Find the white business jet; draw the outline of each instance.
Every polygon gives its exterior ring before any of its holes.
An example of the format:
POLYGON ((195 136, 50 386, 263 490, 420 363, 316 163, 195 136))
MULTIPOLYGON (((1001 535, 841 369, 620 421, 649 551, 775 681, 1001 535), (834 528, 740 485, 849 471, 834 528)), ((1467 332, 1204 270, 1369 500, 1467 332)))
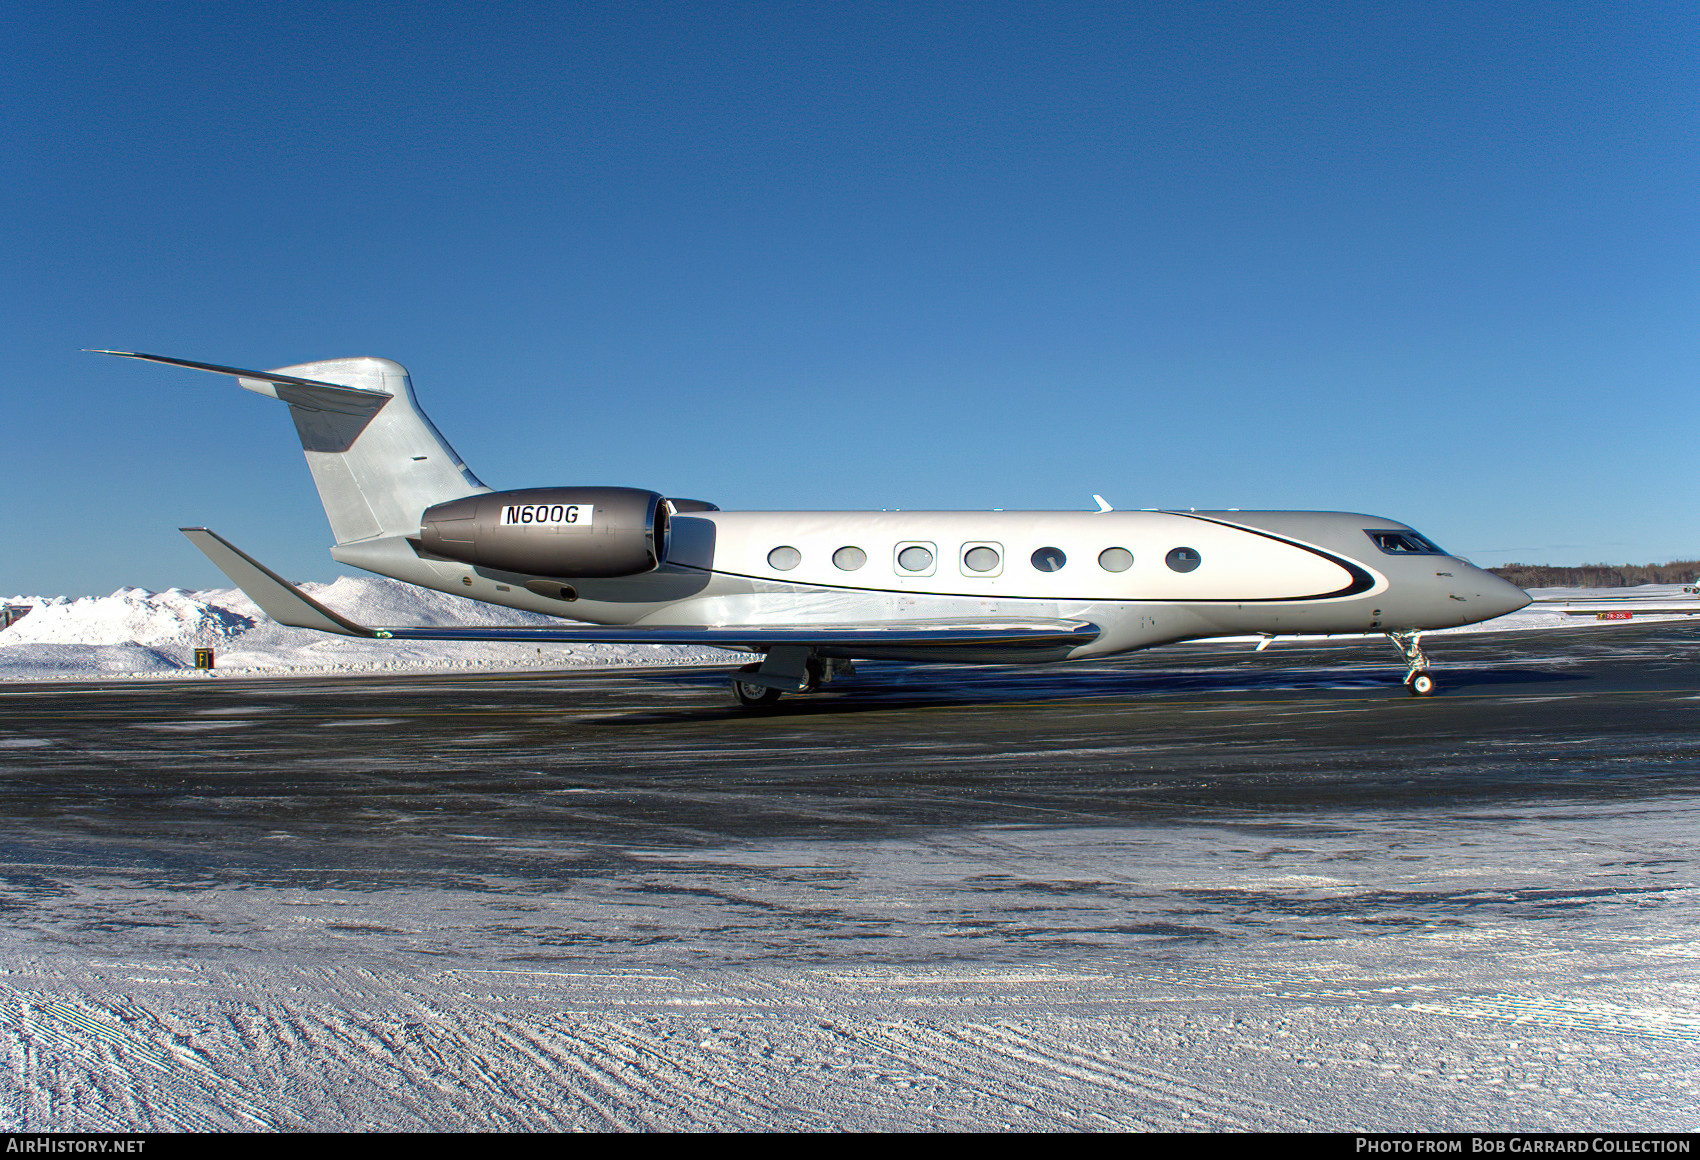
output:
POLYGON ((560 627, 367 627, 323 606, 208 529, 185 528, 184 533, 266 613, 281 624, 371 639, 702 644, 760 655, 731 679, 734 696, 743 705, 770 704, 784 692, 807 693, 851 672, 853 659, 998 663, 1078 660, 1210 637, 1287 635, 1384 633, 1405 658, 1410 692, 1429 696, 1436 687, 1419 642, 1423 631, 1489 620, 1530 603, 1521 588, 1447 553, 1403 523, 1361 514, 1259 511, 1116 511, 1099 499, 1099 511, 728 512, 709 504, 627 487, 573 486, 494 491, 474 476, 419 408, 406 369, 389 359, 349 357, 257 372, 133 352, 97 352, 235 376, 243 387, 287 403, 336 540, 330 555, 342 563, 432 589, 562 618, 560 627))

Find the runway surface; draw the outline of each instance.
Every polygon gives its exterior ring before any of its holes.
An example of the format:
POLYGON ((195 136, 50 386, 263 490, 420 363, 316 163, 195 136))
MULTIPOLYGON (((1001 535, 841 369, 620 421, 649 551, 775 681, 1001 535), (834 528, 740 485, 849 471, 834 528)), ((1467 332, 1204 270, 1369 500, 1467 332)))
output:
POLYGON ((7 1028, 0 1125, 6 1128, 996 1128, 1694 1128, 1700 1037, 1695 824, 1700 815, 1700 630, 1681 625, 1444 638, 1431 646, 1442 695, 1410 698, 1384 644, 1168 649, 1101 664, 1031 669, 866 665, 855 680, 757 714, 732 707, 721 673, 700 670, 439 678, 154 682, 0 687, 1 1024, 7 1028))

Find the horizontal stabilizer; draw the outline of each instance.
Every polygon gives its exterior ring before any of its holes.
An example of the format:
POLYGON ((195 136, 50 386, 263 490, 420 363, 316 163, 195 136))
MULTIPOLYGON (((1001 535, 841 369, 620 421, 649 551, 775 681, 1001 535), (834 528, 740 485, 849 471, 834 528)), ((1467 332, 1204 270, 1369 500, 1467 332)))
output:
POLYGON ((367 627, 349 620, 320 604, 207 528, 180 528, 262 611, 282 625, 375 639, 531 643, 568 643, 683 644, 750 649, 790 645, 844 648, 909 648, 994 646, 1004 649, 1041 650, 1072 647, 1090 643, 1101 630, 1088 622, 1064 619, 988 618, 969 620, 914 620, 866 623, 712 626, 607 626, 570 621, 556 626, 367 627))
POLYGON ((238 378, 242 386, 285 402, 315 409, 354 414, 371 414, 391 398, 388 393, 292 376, 270 371, 249 370, 136 352, 92 350, 88 353, 99 353, 224 374, 238 378))

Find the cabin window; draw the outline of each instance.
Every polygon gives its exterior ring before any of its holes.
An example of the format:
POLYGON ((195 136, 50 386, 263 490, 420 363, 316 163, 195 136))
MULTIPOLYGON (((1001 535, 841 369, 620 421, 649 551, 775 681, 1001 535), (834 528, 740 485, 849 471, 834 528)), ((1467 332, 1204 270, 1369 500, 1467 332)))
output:
POLYGON ((1061 549, 1054 547, 1042 547, 1034 552, 1031 557, 1032 566, 1037 570, 1043 572, 1057 572, 1065 566, 1067 559, 1065 554, 1061 549))
POLYGON ((1388 554, 1445 555, 1444 551, 1421 535, 1410 531, 1399 531, 1366 529, 1366 533, 1381 551, 1388 554))
POLYGON ((767 558, 768 563, 773 569, 781 571, 788 571, 797 567, 801 560, 801 554, 797 548, 790 546, 779 546, 770 551, 767 558))
POLYGON ((1202 561, 1200 553, 1195 549, 1188 547, 1177 547, 1167 554, 1165 561, 1169 568, 1180 573, 1188 573, 1198 568, 1202 561))
POLYGON ((844 546, 834 552, 832 559, 835 566, 841 570, 848 571, 856 571, 866 564, 866 553, 858 547, 852 546, 844 546))
POLYGON ((1000 570, 1002 561, 1001 554, 997 546, 990 544, 979 544, 966 547, 962 560, 964 571, 980 574, 991 574, 1000 570))
POLYGON ((896 556, 897 563, 900 570, 913 574, 931 574, 935 560, 932 544, 911 543, 898 546, 896 556))
POLYGON ((1130 551, 1121 547, 1112 547, 1105 550, 1099 554, 1098 561, 1101 567, 1108 572, 1119 573, 1127 571, 1133 565, 1134 557, 1130 551))

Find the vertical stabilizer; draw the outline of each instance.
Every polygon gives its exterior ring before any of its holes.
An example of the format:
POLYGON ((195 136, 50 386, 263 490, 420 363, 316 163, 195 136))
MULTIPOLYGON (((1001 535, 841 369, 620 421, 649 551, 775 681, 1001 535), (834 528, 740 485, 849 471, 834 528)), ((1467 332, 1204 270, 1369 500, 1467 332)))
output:
POLYGON ((406 368, 388 359, 364 357, 318 361, 266 371, 253 371, 132 352, 98 351, 234 376, 245 388, 287 403, 338 546, 391 535, 417 535, 423 510, 438 503, 490 490, 469 470, 417 404, 406 368))
POLYGON ((286 401, 338 545, 386 535, 415 535, 423 510, 440 502, 490 490, 477 479, 418 406, 406 368, 388 359, 364 357, 313 362, 278 369, 275 373, 341 385, 382 396, 374 410, 367 399, 351 400, 341 407, 295 396, 289 385, 241 377, 242 386, 286 401))

